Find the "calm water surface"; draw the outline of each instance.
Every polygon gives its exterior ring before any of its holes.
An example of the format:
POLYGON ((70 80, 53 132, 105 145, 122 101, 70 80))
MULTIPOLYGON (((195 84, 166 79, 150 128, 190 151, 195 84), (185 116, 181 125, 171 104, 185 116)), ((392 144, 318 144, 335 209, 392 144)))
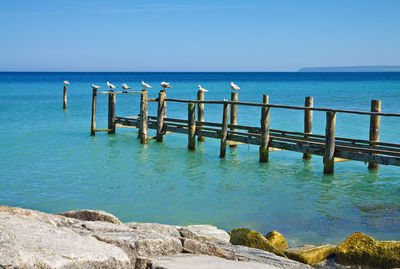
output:
MULTIPOLYGON (((116 215, 123 221, 158 222, 178 225, 208 223, 227 230, 237 227, 248 227, 264 233, 274 229, 282 232, 293 245, 309 243, 338 243, 353 231, 361 231, 381 240, 400 240, 400 167, 381 166, 379 171, 369 172, 363 162, 337 163, 334 176, 323 176, 322 157, 313 156, 312 161, 303 161, 301 154, 292 152, 271 152, 269 164, 258 164, 258 147, 243 145, 228 150, 226 159, 219 159, 219 141, 211 139, 197 146, 197 152, 187 152, 187 136, 178 134, 167 135, 163 144, 152 140, 144 146, 139 143, 136 129, 118 129, 115 135, 99 133, 94 137, 90 137, 91 83, 105 86, 106 80, 117 85, 125 83, 138 90, 142 79, 154 86, 149 92, 150 98, 157 97, 160 81, 170 81, 173 88, 166 93, 172 98, 196 98, 197 83, 210 90, 205 99, 218 100, 230 97, 229 81, 233 81, 243 89, 239 94, 239 100, 261 102, 263 93, 270 95, 270 103, 303 106, 305 96, 313 96, 315 106, 369 111, 371 99, 381 99, 383 111, 400 113, 400 73, 0 73, 0 204, 30 208, 52 213, 76 209, 103 209, 116 215), (68 88, 68 110, 62 111, 62 80, 70 80, 71 84, 68 88)), ((369 118, 364 116, 337 114, 337 136, 368 139, 369 118)), ((271 128, 303 131, 303 112, 278 109, 271 109, 271 128)), ((400 143, 400 119, 381 118, 381 141, 400 143)), ((117 116, 133 116, 138 114, 139 95, 117 95, 117 116)), ((256 108, 239 108, 239 124, 259 124, 260 111, 256 108)), ((107 96, 98 96, 97 128, 107 128, 107 96)), ((206 105, 205 121, 222 121, 222 105, 206 105)), ((186 118, 187 105, 168 103, 167 116, 186 118)), ((314 112, 314 133, 324 134, 325 115, 321 112, 314 112)), ((149 106, 150 114, 155 115, 156 103, 149 106)))

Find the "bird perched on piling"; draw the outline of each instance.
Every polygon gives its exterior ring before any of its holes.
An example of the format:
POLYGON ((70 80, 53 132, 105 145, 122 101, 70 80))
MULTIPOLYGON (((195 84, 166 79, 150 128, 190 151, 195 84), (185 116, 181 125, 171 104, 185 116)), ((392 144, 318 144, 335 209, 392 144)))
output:
POLYGON ((109 89, 110 88, 112 90, 118 88, 116 86, 112 84, 107 81, 107 85, 109 89))
POLYGON ((71 83, 68 81, 64 81, 64 85, 69 85, 71 83))
POLYGON ((130 87, 126 84, 122 84, 122 89, 127 90, 131 89, 131 87, 130 87))
POLYGON ((236 91, 241 90, 241 88, 237 86, 237 85, 232 82, 230 82, 230 87, 231 85, 232 90, 236 91))
POLYGON ((96 85, 92 84, 91 86, 93 89, 97 89, 96 90, 101 88, 101 86, 96 85))
POLYGON ((200 85, 198 85, 199 90, 203 92, 207 92, 209 91, 205 89, 200 85))
POLYGON ((145 89, 149 88, 153 88, 151 86, 143 81, 142 80, 142 84, 141 82, 143 88, 145 89))
POLYGON ((161 87, 165 89, 167 88, 171 88, 173 87, 169 86, 170 83, 165 82, 161 82, 161 87))

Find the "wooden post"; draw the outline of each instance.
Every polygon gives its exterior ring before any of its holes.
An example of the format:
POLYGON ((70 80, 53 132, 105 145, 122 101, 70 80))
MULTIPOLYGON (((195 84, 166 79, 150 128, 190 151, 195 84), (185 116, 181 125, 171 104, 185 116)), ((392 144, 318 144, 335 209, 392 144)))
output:
POLYGON ((96 120, 96 111, 97 93, 97 89, 93 88, 92 103, 92 109, 91 126, 91 136, 95 136, 96 120))
MULTIPOLYGON (((268 162, 269 154, 268 144, 269 142, 269 114, 270 108, 268 107, 262 107, 261 112, 261 145, 259 149, 259 161, 262 162, 268 162)), ((269 95, 263 95, 263 102, 264 104, 268 104, 269 99, 269 95)))
POLYGON ((323 158, 324 170, 325 175, 326 174, 333 174, 334 170, 334 164, 335 142, 335 134, 336 116, 336 112, 332 111, 327 111, 326 114, 326 126, 325 135, 326 137, 325 154, 323 158))
POLYGON ((140 134, 140 140, 141 144, 147 144, 148 142, 148 97, 147 90, 142 90, 141 96, 140 113, 140 128, 139 126, 140 134))
MULTIPOLYGON (((372 142, 379 142, 380 134, 380 116, 378 115, 371 115, 370 118, 370 123, 369 140, 372 142)), ((379 100, 371 100, 371 112, 381 112, 381 101, 379 100)), ((378 169, 379 165, 375 163, 370 162, 368 165, 368 169, 373 170, 378 169)))
POLYGON ((110 92, 108 97, 108 134, 115 134, 115 116, 116 102, 116 98, 115 93, 111 92, 110 92))
MULTIPOLYGON (((233 125, 237 125, 238 106, 239 105, 233 104, 232 104, 230 114, 230 124, 233 125)), ((232 92, 231 95, 231 101, 236 102, 238 101, 238 92, 232 92)), ((236 143, 235 145, 230 145, 230 147, 237 147, 236 143)), ((231 128, 231 131, 236 131, 236 129, 235 128, 231 128)))
MULTIPOLYGON (((304 113, 304 132, 306 135, 305 134, 306 139, 308 137, 307 134, 312 134, 312 125, 313 111, 311 110, 305 110, 304 113)), ((305 100, 305 107, 313 107, 313 97, 306 97, 305 100)), ((303 153, 303 159, 307 160, 311 160, 312 156, 310 153, 303 153)))
POLYGON ((164 119, 166 116, 166 103, 165 98, 166 100, 166 94, 165 90, 161 90, 159 93, 158 103, 157 118, 157 130, 156 141, 158 142, 162 142, 163 140, 163 132, 164 119))
POLYGON ((63 92, 63 109, 65 110, 67 107, 67 85, 64 85, 63 92))
POLYGON ((195 135, 196 127, 195 106, 195 104, 193 103, 188 103, 188 149, 192 151, 195 151, 196 149, 196 139, 195 135))
POLYGON ((227 136, 228 131, 229 105, 228 103, 224 103, 223 110, 223 115, 222 130, 221 134, 220 153, 220 158, 225 158, 226 154, 227 136))
MULTIPOLYGON (((204 122, 204 104, 202 103, 198 103, 198 122, 200 122, 200 126, 197 128, 200 130, 202 129, 201 122, 204 122)), ((199 90, 197 93, 197 100, 202 101, 204 100, 204 92, 199 90)), ((205 137, 203 136, 197 136, 197 140, 201 142, 203 142, 205 141, 205 137)))

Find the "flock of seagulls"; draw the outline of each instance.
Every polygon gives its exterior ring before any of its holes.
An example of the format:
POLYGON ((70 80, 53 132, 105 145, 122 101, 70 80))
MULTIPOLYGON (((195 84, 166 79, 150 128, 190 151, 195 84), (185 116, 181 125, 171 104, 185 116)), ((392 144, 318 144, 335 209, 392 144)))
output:
MULTIPOLYGON (((232 82, 230 82, 230 86, 233 91, 238 91, 242 89, 232 82)), ((161 86, 164 90, 168 88, 172 88, 169 82, 161 82, 161 86)), ((118 87, 112 84, 107 81, 107 86, 112 92, 115 88, 116 90, 118 87)), ((151 86, 143 81, 141 82, 143 89, 153 88, 151 86)), ((121 86, 123 90, 129 90, 132 88, 127 85, 125 83, 121 85, 121 86)), ((208 92, 208 90, 203 88, 201 85, 198 85, 198 89, 203 92, 208 92)), ((96 90, 101 88, 101 86, 96 85, 92 84, 91 87, 96 90)), ((64 85, 68 85, 71 83, 68 81, 64 81, 64 85)))

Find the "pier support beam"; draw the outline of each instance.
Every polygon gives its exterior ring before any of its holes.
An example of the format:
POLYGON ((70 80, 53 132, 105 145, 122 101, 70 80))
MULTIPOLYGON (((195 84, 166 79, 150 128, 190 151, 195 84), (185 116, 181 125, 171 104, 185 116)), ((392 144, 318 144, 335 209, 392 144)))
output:
POLYGON ((92 107, 91 124, 91 136, 95 136, 96 122, 96 112, 97 94, 97 89, 93 89, 92 100, 92 107))
POLYGON ((115 134, 116 129, 115 126, 116 126, 115 121, 116 100, 116 96, 115 93, 111 92, 110 91, 108 98, 108 134, 115 134))
MULTIPOLYGON (((380 134, 380 116, 378 115, 371 115, 370 118, 370 123, 369 140, 372 142, 379 142, 380 134)), ((379 100, 371 100, 371 112, 381 112, 381 101, 379 100)), ((368 169, 373 170, 378 169, 379 165, 375 163, 370 162, 368 165, 368 169)))
MULTIPOLYGON (((238 111, 238 106, 237 104, 233 104, 231 105, 230 118, 230 124, 233 125, 237 125, 238 111)), ((238 92, 232 92, 231 95, 231 101, 236 102, 238 101, 238 92)), ((230 147, 237 147, 237 145, 235 143, 234 145, 230 145, 230 147)), ((231 128, 231 131, 236 131, 236 129, 235 128, 231 128)))
MULTIPOLYGON (((307 134, 312 134, 312 127, 313 111, 311 110, 305 110, 304 113, 304 133, 306 134, 305 137, 308 138, 307 134)), ((306 97, 305 100, 305 107, 313 107, 313 97, 306 97)), ((310 153, 303 153, 303 159, 306 160, 311 160, 312 156, 310 153)))
MULTIPOLYGON (((259 149, 259 161, 262 162, 268 162, 269 156, 269 151, 268 147, 269 139, 269 114, 270 108, 268 107, 262 107, 261 112, 261 145, 259 149)), ((264 104, 268 104, 269 100, 269 96, 267 95, 263 95, 263 102, 264 104)))
POLYGON ((335 134, 336 116, 336 112, 332 111, 328 111, 327 113, 326 111, 326 128, 325 132, 326 140, 325 150, 325 154, 323 158, 324 170, 324 174, 333 174, 334 170, 334 164, 335 142, 335 134))
POLYGON ((223 110, 223 118, 221 135, 220 150, 220 158, 225 158, 226 154, 227 138, 228 129, 229 111, 229 103, 224 103, 223 110))
MULTIPOLYGON (((197 128, 200 130, 202 129, 202 127, 201 123, 204 122, 204 103, 198 103, 198 121, 200 124, 201 125, 197 128)), ((204 99, 204 92, 199 90, 197 93, 197 100, 199 101, 203 101, 204 99)), ((198 136, 197 139, 198 141, 203 142, 205 141, 205 137, 203 136, 198 136)))
POLYGON ((195 135, 196 129, 196 121, 195 108, 195 104, 193 103, 188 103, 188 149, 192 151, 195 151, 196 149, 196 139, 195 135))
POLYGON ((67 108, 67 85, 64 85, 63 90, 63 110, 66 110, 67 108))
POLYGON ((165 90, 161 90, 159 93, 158 103, 157 118, 157 128, 156 141, 159 142, 163 142, 163 131, 164 119, 166 116, 166 100, 165 102, 166 96, 166 92, 165 90))
POLYGON ((141 96, 140 111, 140 121, 139 125, 140 143, 143 144, 147 144, 148 142, 148 97, 147 90, 142 90, 141 96))

